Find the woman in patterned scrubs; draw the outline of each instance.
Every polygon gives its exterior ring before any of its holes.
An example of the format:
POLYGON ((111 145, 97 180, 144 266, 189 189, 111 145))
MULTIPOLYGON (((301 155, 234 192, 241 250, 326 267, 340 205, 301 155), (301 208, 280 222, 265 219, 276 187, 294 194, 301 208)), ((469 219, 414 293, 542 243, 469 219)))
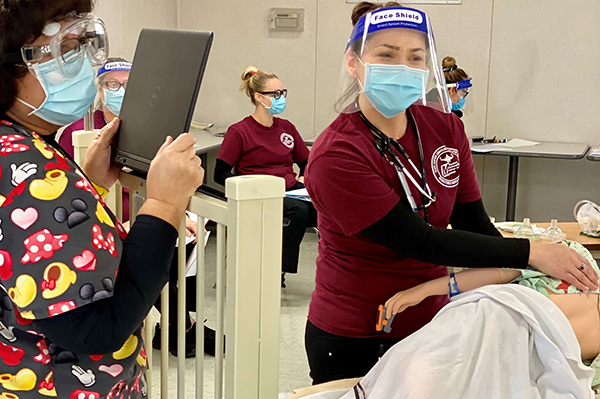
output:
POLYGON ((120 168, 110 162, 110 144, 118 128, 118 120, 111 122, 94 137, 82 168, 75 164, 53 139, 58 128, 81 118, 92 103, 95 93, 93 66, 106 61, 107 39, 102 21, 91 15, 92 0, 35 1, 31 0, 2 0, 0 4, 0 388, 0 396, 13 399, 36 398, 47 396, 63 398, 139 398, 147 395, 144 373, 147 367, 141 332, 142 322, 168 279, 170 263, 179 225, 190 197, 201 183, 204 172, 193 148, 194 140, 189 134, 167 139, 152 162, 147 180, 148 198, 128 235, 102 199, 117 179, 120 168))

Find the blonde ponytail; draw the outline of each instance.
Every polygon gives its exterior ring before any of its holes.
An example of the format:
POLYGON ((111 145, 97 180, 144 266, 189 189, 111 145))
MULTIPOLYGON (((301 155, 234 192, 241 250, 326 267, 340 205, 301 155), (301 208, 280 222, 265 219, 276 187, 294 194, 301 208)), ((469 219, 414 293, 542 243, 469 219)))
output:
POLYGON ((245 92, 248 97, 250 98, 253 104, 256 104, 254 97, 254 94, 264 91, 268 80, 273 79, 279 78, 274 74, 270 72, 264 71, 252 66, 248 66, 242 73, 241 78, 242 82, 240 86, 240 90, 245 92))

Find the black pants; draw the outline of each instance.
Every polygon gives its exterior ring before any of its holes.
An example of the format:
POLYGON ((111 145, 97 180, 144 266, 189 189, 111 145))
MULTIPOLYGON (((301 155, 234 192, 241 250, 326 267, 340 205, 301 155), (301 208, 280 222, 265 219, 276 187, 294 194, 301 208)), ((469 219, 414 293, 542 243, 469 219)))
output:
MULTIPOLYGON (((177 308, 178 292, 177 288, 178 272, 178 260, 177 247, 171 263, 169 282, 169 323, 172 332, 176 334, 177 322, 177 308)), ((191 323, 189 313, 190 310, 195 311, 196 285, 196 276, 186 278, 186 330, 191 327, 191 323)), ((186 246, 186 260, 190 256, 195 246, 193 243, 186 246)), ((153 306, 160 312, 161 310, 161 298, 159 297, 153 306)), ((198 239, 203 240, 203 235, 198 239)))
POLYGON ((283 231, 282 262, 282 271, 288 273, 297 273, 300 248, 301 243, 307 227, 317 227, 317 213, 311 202, 303 201, 285 197, 284 200, 283 231))
POLYGON ((308 320, 305 332, 305 346, 309 363, 311 377, 314 385, 341 379, 362 377, 368 373, 382 355, 391 347, 399 341, 398 339, 389 339, 376 337, 370 338, 351 338, 334 335, 324 331, 315 326, 308 320))

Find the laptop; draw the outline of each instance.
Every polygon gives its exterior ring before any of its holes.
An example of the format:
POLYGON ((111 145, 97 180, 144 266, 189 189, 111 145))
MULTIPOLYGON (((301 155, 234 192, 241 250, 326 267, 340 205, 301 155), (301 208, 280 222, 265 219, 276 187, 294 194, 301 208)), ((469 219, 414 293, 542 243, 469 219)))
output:
POLYGON ((147 174, 151 161, 168 135, 176 138, 180 133, 189 131, 195 106, 213 38, 213 32, 152 29, 143 29, 139 37, 120 115, 121 122, 114 151, 114 160, 143 176, 147 174))

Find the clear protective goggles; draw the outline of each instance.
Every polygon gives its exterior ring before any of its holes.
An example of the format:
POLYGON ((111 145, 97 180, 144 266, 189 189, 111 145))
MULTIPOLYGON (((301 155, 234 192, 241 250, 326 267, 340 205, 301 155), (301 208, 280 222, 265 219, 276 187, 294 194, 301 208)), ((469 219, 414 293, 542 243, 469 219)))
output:
POLYGON ((373 106, 364 101, 359 105, 359 98, 364 92, 365 84, 375 67, 383 66, 386 71, 397 71, 406 75, 408 71, 420 70, 425 72, 422 87, 419 88, 420 96, 413 104, 428 106, 446 113, 451 113, 451 102, 440 62, 438 57, 430 20, 427 14, 419 10, 405 7, 389 7, 375 10, 365 15, 356 23, 347 45, 341 69, 339 87, 335 107, 337 112, 349 113, 364 110, 365 106, 373 106))
POLYGON ((21 51, 21 56, 26 65, 31 68, 35 65, 49 61, 55 60, 62 75, 67 78, 74 78, 79 72, 86 56, 93 65, 101 65, 106 62, 108 55, 108 38, 104 22, 92 14, 81 14, 70 18, 63 23, 55 22, 48 22, 43 30, 44 35, 51 37, 50 44, 42 46, 22 46, 21 51))

